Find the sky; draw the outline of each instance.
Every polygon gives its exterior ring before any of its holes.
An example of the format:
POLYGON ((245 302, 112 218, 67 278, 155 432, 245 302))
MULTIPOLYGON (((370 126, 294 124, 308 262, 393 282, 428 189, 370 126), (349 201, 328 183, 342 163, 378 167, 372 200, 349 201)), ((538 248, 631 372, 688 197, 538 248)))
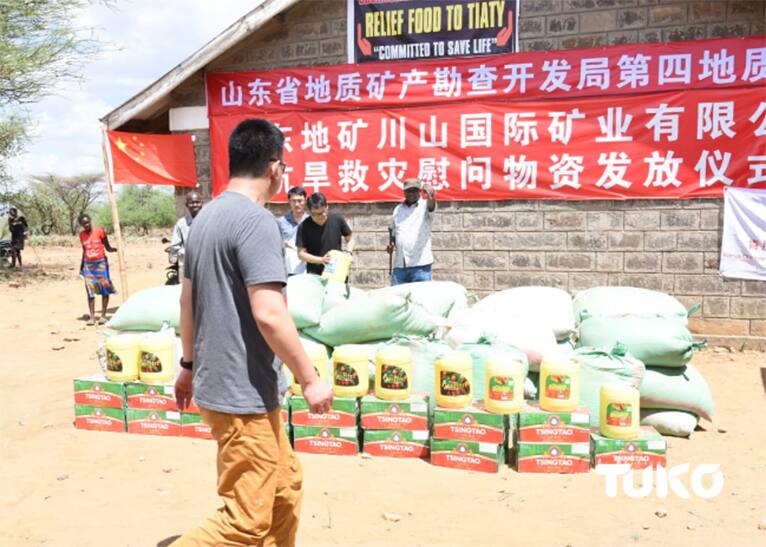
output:
POLYGON ((29 175, 51 173, 65 176, 103 171, 99 119, 143 89, 193 53, 258 4, 257 0, 116 0, 111 7, 91 6, 80 13, 75 25, 84 29, 94 28, 95 37, 106 44, 98 58, 84 67, 82 81, 57 86, 53 95, 30 107, 32 140, 22 154, 9 161, 10 175, 18 182, 23 182, 29 175))

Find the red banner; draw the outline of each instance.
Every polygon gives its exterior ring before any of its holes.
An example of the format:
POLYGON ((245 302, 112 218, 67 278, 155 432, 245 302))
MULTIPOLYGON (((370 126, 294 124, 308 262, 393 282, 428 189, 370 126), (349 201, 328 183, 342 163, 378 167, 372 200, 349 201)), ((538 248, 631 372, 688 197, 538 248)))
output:
POLYGON ((721 196, 723 186, 766 187, 766 39, 761 37, 612 47, 598 50, 562 51, 434 61, 335 66, 207 75, 214 194, 220 193, 226 184, 227 138, 234 126, 246 117, 264 117, 278 124, 287 135, 285 188, 302 184, 310 191, 323 191, 332 202, 400 200, 402 180, 415 176, 434 184, 442 200, 687 198, 721 196), (447 62, 457 75, 451 96, 438 84, 439 70, 447 62), (364 83, 355 101, 348 93, 348 71, 358 71, 364 83), (369 93, 373 74, 396 74, 378 94, 369 93), (299 92, 292 98, 278 92, 288 80, 307 93, 299 92), (412 84, 406 75, 416 70, 425 73, 426 84, 412 84), (315 84, 321 78, 330 83, 322 103, 315 84), (570 68, 553 77, 553 65, 570 68), (495 68, 495 78, 485 77, 490 66, 495 68), (272 87, 271 94, 255 93, 272 87))

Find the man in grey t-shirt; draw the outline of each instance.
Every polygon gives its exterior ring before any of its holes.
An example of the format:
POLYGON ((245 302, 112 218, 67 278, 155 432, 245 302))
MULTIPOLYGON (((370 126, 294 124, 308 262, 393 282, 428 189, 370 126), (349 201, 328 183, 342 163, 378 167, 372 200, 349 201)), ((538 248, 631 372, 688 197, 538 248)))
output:
POLYGON ((225 545, 294 545, 302 494, 300 465, 291 448, 280 415, 280 397, 285 388, 282 361, 293 371, 312 412, 325 413, 333 400, 329 386, 320 379, 304 351, 287 309, 283 292, 286 280, 282 239, 275 218, 263 207, 279 189, 284 169, 282 158, 284 137, 277 127, 264 120, 245 120, 234 129, 229 140, 229 189, 209 204, 197 216, 187 244, 181 299, 182 368, 174 387, 179 408, 185 408, 193 396, 218 445, 218 491, 225 505, 202 524, 176 541, 174 546, 225 545))

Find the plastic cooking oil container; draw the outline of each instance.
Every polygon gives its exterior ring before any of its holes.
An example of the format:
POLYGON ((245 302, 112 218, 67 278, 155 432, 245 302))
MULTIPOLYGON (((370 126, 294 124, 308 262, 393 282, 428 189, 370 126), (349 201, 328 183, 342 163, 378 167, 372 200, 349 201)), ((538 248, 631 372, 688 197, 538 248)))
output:
POLYGON ((554 412, 569 412, 575 410, 580 401, 580 374, 579 365, 565 356, 555 354, 544 356, 540 366, 539 386, 540 390, 540 407, 544 410, 554 412))
MULTIPOLYGON (((321 379, 326 382, 328 379, 328 357, 326 349, 323 345, 309 341, 310 340, 301 339, 304 350, 309 358, 321 379)), ((302 395, 302 389, 300 385, 293 374, 292 379, 291 390, 293 394, 302 395)))
POLYGON ((149 383, 163 383, 170 382, 174 379, 175 371, 175 358, 174 356, 175 340, 173 335, 161 333, 159 334, 149 334, 140 338, 140 367, 139 376, 142 381, 149 383))
POLYGON ((349 273, 352 261, 352 257, 350 253, 336 250, 329 251, 330 261, 324 265, 322 276, 332 282, 345 283, 349 273))
POLYGON ((640 417, 639 401, 640 397, 639 390, 631 386, 621 383, 613 382, 600 385, 600 431, 603 436, 617 439, 630 440, 638 437, 640 417))
POLYGON ((120 382, 136 380, 139 378, 139 356, 140 350, 139 339, 136 335, 126 334, 121 334, 108 337, 105 344, 107 357, 105 374, 109 380, 120 382))
POLYGON ((337 346, 332 354, 332 386, 334 394, 339 397, 361 397, 369 391, 369 363, 367 346, 350 344, 337 346))
POLYGON ((520 412, 524 404, 524 392, 525 372, 523 363, 515 359, 510 354, 496 353, 489 356, 486 361, 485 376, 485 398, 484 403, 485 409, 493 413, 508 414, 520 412))
POLYGON ((380 349, 376 354, 375 395, 380 399, 394 401, 408 399, 411 391, 412 365, 413 358, 411 350, 407 347, 392 345, 380 349))
POLYGON ((473 363, 469 353, 458 351, 452 351, 436 359, 434 367, 435 371, 435 389, 437 406, 447 408, 463 408, 471 405, 472 399, 472 389, 471 384, 473 363))

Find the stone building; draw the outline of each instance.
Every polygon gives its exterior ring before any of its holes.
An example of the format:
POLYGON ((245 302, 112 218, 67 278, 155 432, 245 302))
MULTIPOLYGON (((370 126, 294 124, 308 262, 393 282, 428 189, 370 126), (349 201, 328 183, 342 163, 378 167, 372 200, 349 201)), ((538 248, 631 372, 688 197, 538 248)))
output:
MULTIPOLYGON (((722 199, 681 200, 442 202, 434 229, 435 278, 457 281, 479 294, 514 286, 537 284, 560 287, 571 292, 598 285, 633 285, 672 293, 687 306, 700 302, 703 311, 690 322, 693 331, 738 347, 766 346, 766 282, 722 279, 718 274, 722 219, 722 199)), ((157 81, 104 118, 110 129, 144 132, 187 132, 194 135, 198 175, 205 194, 210 194, 210 158, 204 77, 206 72, 274 69, 280 67, 346 63, 346 0, 267 0, 157 81)), ((689 40, 765 34, 766 2, 734 0, 522 0, 519 26, 521 51, 581 48, 634 43, 689 40)), ((393 204, 359 203, 333 206, 349 220, 358 238, 358 256, 351 282, 364 288, 388 284, 387 223, 393 204)))

